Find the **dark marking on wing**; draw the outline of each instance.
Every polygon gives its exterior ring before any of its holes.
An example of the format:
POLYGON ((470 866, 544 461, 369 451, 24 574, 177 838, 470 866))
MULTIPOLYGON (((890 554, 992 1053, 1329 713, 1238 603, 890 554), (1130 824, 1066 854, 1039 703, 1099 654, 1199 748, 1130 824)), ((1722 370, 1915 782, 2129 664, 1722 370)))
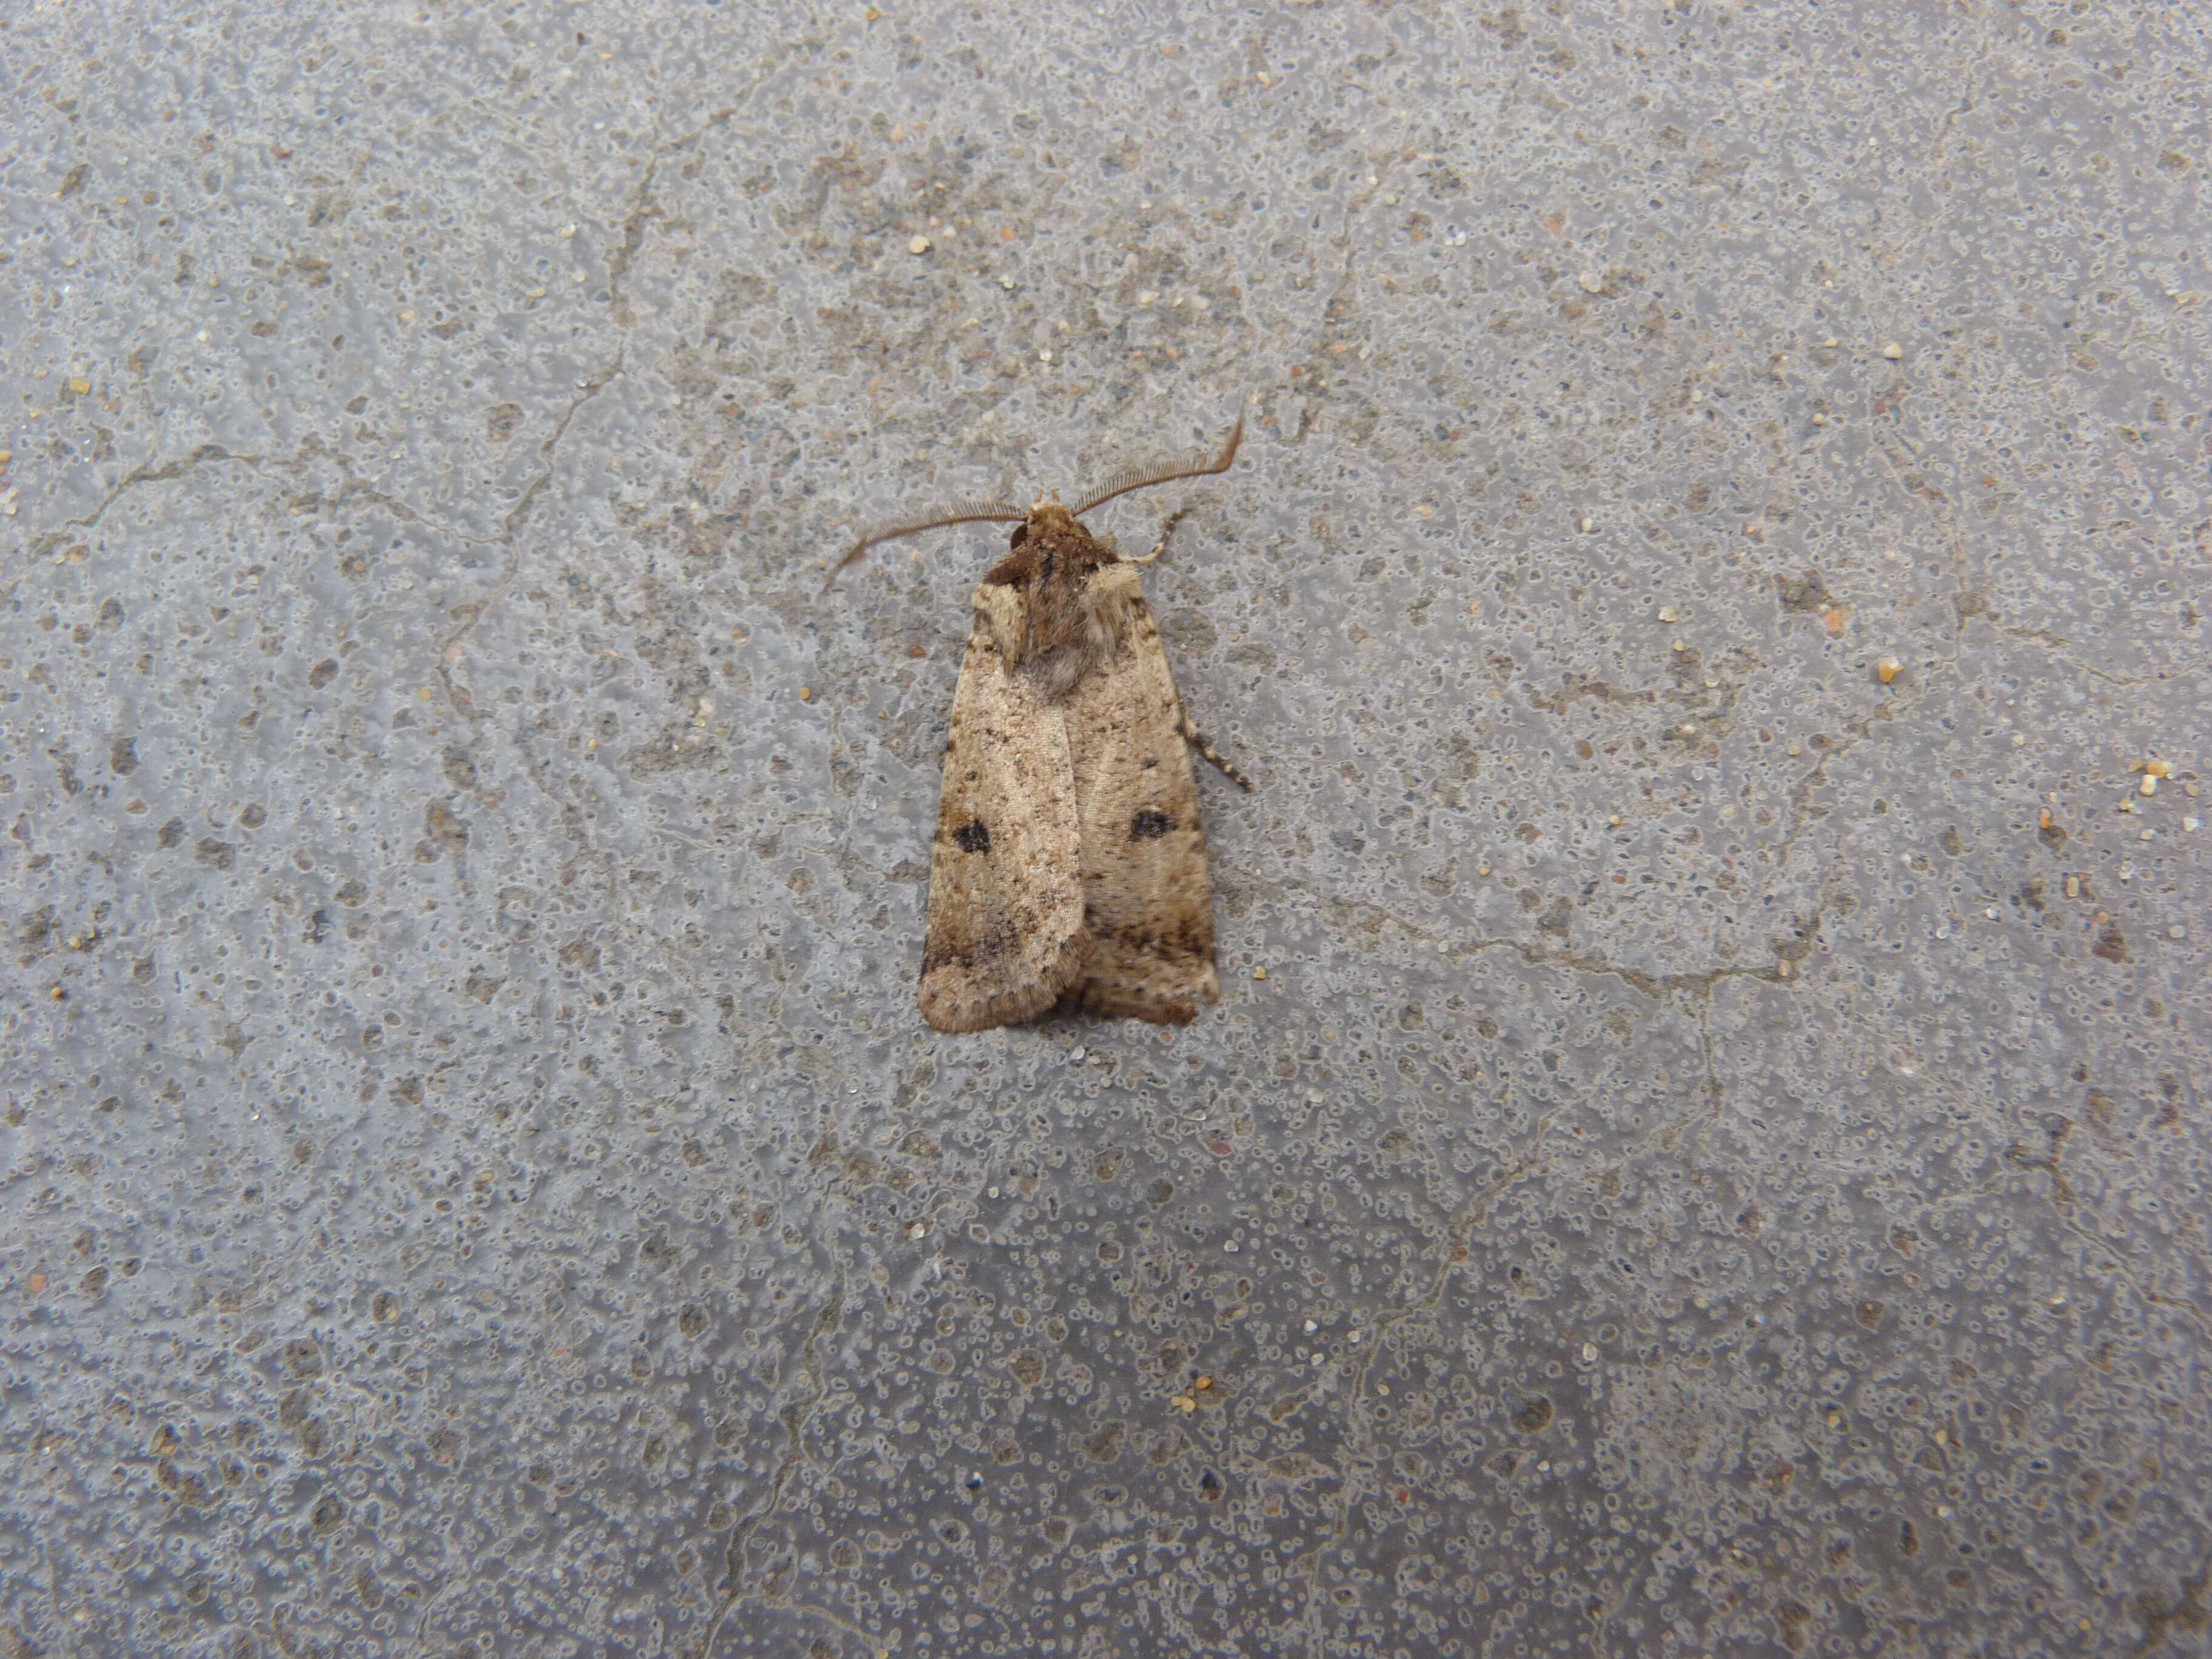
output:
POLYGON ((991 968, 1016 953, 1021 939, 1012 929, 1001 924, 966 939, 941 942, 925 948, 922 969, 926 975, 950 963, 970 969, 991 968))
POLYGON ((988 827, 981 819, 972 819, 953 832, 953 841, 963 851, 988 854, 991 847, 991 836, 988 827))
POLYGON ((1086 912, 1086 924, 1096 936, 1110 939, 1136 957, 1169 961, 1194 959, 1211 953, 1213 943, 1210 917, 1182 917, 1166 926, 1148 926, 1140 921, 1113 926, 1086 912))
POLYGON ((1152 808, 1146 808, 1135 814, 1130 826, 1129 839, 1133 842, 1164 836, 1177 827, 1176 821, 1172 816, 1152 808))

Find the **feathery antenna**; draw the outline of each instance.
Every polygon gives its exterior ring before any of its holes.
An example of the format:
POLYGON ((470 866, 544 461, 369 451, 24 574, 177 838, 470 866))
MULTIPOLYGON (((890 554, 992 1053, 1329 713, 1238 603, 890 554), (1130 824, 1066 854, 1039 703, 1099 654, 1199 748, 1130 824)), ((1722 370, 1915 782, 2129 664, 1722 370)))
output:
POLYGON ((869 548, 880 543, 933 529, 976 521, 1022 521, 1029 516, 1024 510, 998 501, 969 501, 957 503, 945 513, 921 520, 896 523, 873 528, 860 537, 837 565, 833 568, 824 585, 826 588, 841 569, 861 558, 869 548))
POLYGON ((1135 470, 1116 476, 1105 488, 1087 497, 1070 511, 1076 518, 1124 493, 1179 479, 1225 471, 1233 461, 1242 437, 1243 417, 1242 412, 1218 457, 1211 463, 1192 467, 1135 470))
MULTIPOLYGON (((870 548, 880 543, 937 528, 977 521, 1019 522, 1029 518, 1027 511, 1000 501, 966 501, 943 513, 921 520, 897 522, 873 528, 860 536, 825 578, 824 590, 833 584, 838 572, 861 558, 870 548)), ((1088 497, 1070 511, 1077 517, 1122 494, 1178 479, 1224 472, 1232 463, 1242 439, 1243 418, 1242 412, 1217 457, 1210 463, 1192 467, 1139 469, 1117 475, 1107 487, 1088 497)))

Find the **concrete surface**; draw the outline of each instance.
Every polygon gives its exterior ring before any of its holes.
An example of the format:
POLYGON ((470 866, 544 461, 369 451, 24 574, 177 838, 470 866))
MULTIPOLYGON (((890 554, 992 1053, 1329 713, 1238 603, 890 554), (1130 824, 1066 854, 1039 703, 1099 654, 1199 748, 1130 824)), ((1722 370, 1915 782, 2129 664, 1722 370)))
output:
POLYGON ((2206 805, 2207 38, 2191 7, 1626 5, 791 9, 37 6, 7 21, 0 879, 9 929, 0 1157, 0 1653, 180 1655, 2011 1655, 2203 1652, 2208 1632, 2206 805), (1150 586, 1197 718, 1261 787, 1206 779, 1225 997, 1183 1032, 1065 1018, 973 1039, 933 1036, 912 1007, 939 754, 972 582, 1003 543, 983 529, 889 547, 823 598, 819 578, 855 520, 1204 450, 1249 397, 1256 423, 1235 471, 1104 510, 1126 546, 1194 507, 1150 586))

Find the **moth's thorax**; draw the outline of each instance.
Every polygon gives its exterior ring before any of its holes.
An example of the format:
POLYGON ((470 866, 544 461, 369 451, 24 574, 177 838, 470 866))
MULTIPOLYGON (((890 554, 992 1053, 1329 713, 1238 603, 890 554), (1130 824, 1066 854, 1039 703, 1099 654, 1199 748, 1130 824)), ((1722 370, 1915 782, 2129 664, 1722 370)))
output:
POLYGON ((1080 581, 1099 566, 1117 562, 1119 556, 1110 545, 1093 537, 1066 507, 1056 501, 1039 501, 1012 534, 1010 551, 984 578, 987 582, 1031 589, 1044 581, 1080 581))
POLYGON ((1011 535, 1011 550, 985 576, 978 603, 988 614, 1002 663, 1009 672, 1019 672, 1049 701, 1059 702, 1111 656, 1117 644, 1120 603, 1109 597, 1099 577, 1104 568, 1121 562, 1112 547, 1091 536, 1065 507, 1055 501, 1040 501, 1011 535))

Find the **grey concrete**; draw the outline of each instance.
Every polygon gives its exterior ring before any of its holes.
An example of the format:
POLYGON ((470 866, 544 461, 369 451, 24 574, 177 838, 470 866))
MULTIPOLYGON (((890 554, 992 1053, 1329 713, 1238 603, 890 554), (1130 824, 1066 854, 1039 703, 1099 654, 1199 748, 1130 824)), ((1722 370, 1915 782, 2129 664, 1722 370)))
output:
POLYGON ((0 1655, 2015 1655, 2203 1652, 2208 1618, 2206 803, 2207 44, 2196 8, 2008 5, 1100 8, 28 8, 7 23, 0 883, 9 927, 0 1195, 0 1655), (857 520, 1202 451, 1249 397, 1252 438, 1232 473, 1106 508, 1126 546, 1194 507, 1150 586, 1197 718, 1261 787, 1202 779, 1218 875, 1224 1001, 1181 1032, 1075 1018, 948 1040, 912 1007, 939 756, 971 586, 1003 532, 957 531, 885 548, 823 598, 820 574, 857 520))

